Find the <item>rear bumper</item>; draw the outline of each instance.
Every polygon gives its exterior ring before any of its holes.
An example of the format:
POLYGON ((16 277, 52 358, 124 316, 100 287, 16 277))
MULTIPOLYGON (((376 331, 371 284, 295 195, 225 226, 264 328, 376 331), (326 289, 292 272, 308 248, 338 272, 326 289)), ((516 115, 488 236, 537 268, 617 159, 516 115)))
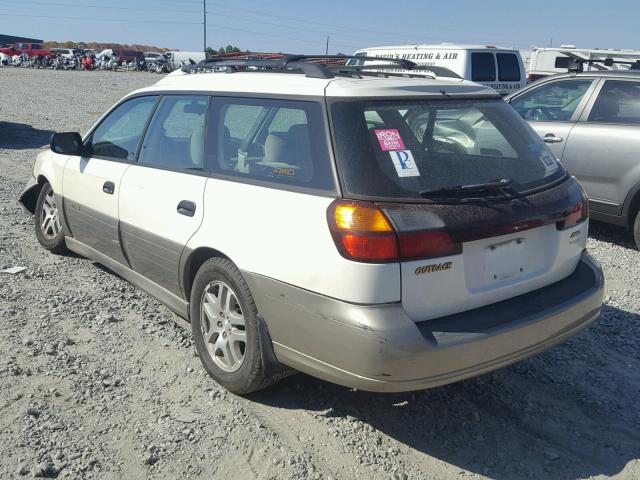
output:
POLYGON ((574 273, 565 279, 549 286, 496 304, 430 321, 414 322, 406 316, 400 304, 368 305, 354 305, 332 299, 253 274, 246 274, 259 310, 267 323, 278 361, 297 369, 335 383, 364 390, 385 392, 418 390, 454 382, 494 370, 539 353, 571 337, 596 320, 600 315, 604 286, 604 280, 600 266, 585 252, 574 273))

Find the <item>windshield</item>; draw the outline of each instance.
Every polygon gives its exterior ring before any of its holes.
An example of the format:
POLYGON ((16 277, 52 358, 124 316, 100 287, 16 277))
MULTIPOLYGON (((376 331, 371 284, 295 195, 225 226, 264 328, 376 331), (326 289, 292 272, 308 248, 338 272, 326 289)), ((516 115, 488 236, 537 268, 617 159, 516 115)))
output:
MULTIPOLYGON (((423 199, 421 192, 507 180, 512 194, 516 194, 544 186, 564 176, 565 171, 541 139, 513 109, 501 99, 475 100, 334 101, 330 106, 336 154, 343 183, 347 193, 354 196, 376 197, 394 199, 423 199)), ((492 195, 505 194, 494 189, 492 195)))

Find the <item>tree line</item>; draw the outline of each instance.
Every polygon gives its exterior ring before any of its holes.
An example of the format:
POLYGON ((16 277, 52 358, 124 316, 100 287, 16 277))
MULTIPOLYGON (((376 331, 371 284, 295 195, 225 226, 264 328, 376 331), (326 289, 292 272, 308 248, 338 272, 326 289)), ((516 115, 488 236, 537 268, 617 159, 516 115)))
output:
POLYGON ((231 53, 238 53, 243 52, 241 49, 236 46, 228 45, 225 47, 221 47, 217 50, 211 47, 207 47, 206 51, 207 55, 219 55, 231 53))

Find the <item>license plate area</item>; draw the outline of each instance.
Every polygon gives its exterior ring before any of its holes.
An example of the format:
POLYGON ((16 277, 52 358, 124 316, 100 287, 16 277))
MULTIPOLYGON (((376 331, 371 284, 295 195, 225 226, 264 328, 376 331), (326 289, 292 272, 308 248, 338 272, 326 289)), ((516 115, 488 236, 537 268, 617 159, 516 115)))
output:
POLYGON ((499 282, 517 277, 526 273, 528 268, 528 257, 526 247, 526 241, 523 237, 507 241, 489 245, 484 249, 485 269, 485 280, 489 283, 499 282))

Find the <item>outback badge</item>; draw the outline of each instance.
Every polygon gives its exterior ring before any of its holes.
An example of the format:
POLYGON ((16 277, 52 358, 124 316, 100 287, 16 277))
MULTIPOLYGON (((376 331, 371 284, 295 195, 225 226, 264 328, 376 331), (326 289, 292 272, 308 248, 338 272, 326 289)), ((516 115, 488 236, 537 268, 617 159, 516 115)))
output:
POLYGON ((417 267, 415 271, 416 276, 421 274, 438 272, 451 269, 452 265, 452 262, 443 262, 445 263, 434 264, 417 267))

